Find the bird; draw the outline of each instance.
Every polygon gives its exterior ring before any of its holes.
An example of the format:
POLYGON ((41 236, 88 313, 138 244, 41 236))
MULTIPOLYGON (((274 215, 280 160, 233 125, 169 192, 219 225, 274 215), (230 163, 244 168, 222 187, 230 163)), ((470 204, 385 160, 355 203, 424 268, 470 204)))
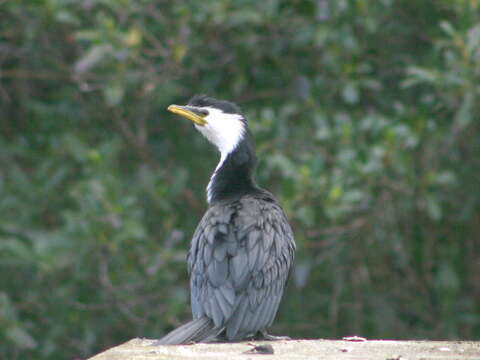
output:
POLYGON ((157 341, 155 345, 183 344, 199 342, 224 341, 232 342, 250 338, 269 340, 289 338, 270 335, 267 331, 274 321, 293 263, 296 246, 292 229, 283 210, 271 193, 257 185, 254 176, 257 160, 253 138, 247 126, 247 119, 238 106, 230 101, 216 99, 205 95, 195 95, 184 105, 169 105, 168 111, 192 121, 194 126, 220 152, 220 160, 212 174, 206 190, 208 209, 195 230, 187 257, 193 320, 175 329, 157 341))

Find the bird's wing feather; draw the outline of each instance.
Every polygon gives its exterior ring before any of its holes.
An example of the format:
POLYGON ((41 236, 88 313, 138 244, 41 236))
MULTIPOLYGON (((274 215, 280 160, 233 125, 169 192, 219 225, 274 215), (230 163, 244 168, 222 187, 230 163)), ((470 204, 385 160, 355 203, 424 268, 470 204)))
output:
POLYGON ((270 326, 277 311, 293 258, 295 246, 291 229, 281 208, 274 202, 262 201, 254 197, 244 197, 236 202, 214 205, 207 212, 199 224, 193 237, 188 259, 188 265, 191 278, 192 311, 195 318, 206 316, 212 319, 217 327, 226 327, 228 339, 236 339, 256 332, 270 326))

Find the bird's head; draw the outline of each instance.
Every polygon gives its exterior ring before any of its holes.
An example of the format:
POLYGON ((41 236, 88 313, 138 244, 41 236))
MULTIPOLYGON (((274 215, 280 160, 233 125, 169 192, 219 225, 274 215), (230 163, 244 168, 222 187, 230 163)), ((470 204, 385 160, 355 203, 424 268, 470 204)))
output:
POLYGON ((191 98, 187 105, 169 105, 168 110, 192 121, 196 129, 218 148, 222 155, 228 154, 234 150, 241 141, 245 138, 247 131, 246 120, 238 106, 228 101, 219 100, 202 95, 198 95, 191 98))

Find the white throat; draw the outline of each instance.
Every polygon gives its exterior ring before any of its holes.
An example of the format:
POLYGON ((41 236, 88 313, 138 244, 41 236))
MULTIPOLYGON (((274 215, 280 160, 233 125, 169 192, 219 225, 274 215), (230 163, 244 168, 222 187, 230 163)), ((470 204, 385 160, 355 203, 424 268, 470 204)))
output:
POLYGON ((225 113, 219 109, 208 107, 204 107, 210 114, 204 118, 208 124, 201 126, 195 125, 196 129, 202 133, 209 141, 217 147, 220 153, 220 160, 207 185, 207 200, 210 204, 212 196, 212 185, 214 182, 216 174, 222 166, 225 160, 228 156, 237 146, 245 136, 245 124, 243 118, 240 114, 235 114, 225 113))

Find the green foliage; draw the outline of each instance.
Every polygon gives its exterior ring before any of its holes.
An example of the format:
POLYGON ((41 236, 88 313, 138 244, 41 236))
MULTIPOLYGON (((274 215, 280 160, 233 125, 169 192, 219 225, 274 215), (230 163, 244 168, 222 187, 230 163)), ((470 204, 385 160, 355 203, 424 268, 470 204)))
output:
POLYGON ((381 338, 478 338, 480 334, 479 228, 480 204, 480 132, 478 119, 480 99, 480 4, 477 0, 408 1, 402 0, 366 1, 269 1, 29 0, 1 2, 0 48, 0 357, 51 359, 84 357, 133 337, 158 337, 190 317, 185 257, 189 239, 206 207, 204 189, 217 160, 212 147, 185 122, 164 111, 170 103, 182 103, 197 92, 237 101, 245 111, 258 144, 258 182, 276 194, 293 224, 298 245, 296 269, 273 331, 295 337, 338 337, 355 334, 381 338))

